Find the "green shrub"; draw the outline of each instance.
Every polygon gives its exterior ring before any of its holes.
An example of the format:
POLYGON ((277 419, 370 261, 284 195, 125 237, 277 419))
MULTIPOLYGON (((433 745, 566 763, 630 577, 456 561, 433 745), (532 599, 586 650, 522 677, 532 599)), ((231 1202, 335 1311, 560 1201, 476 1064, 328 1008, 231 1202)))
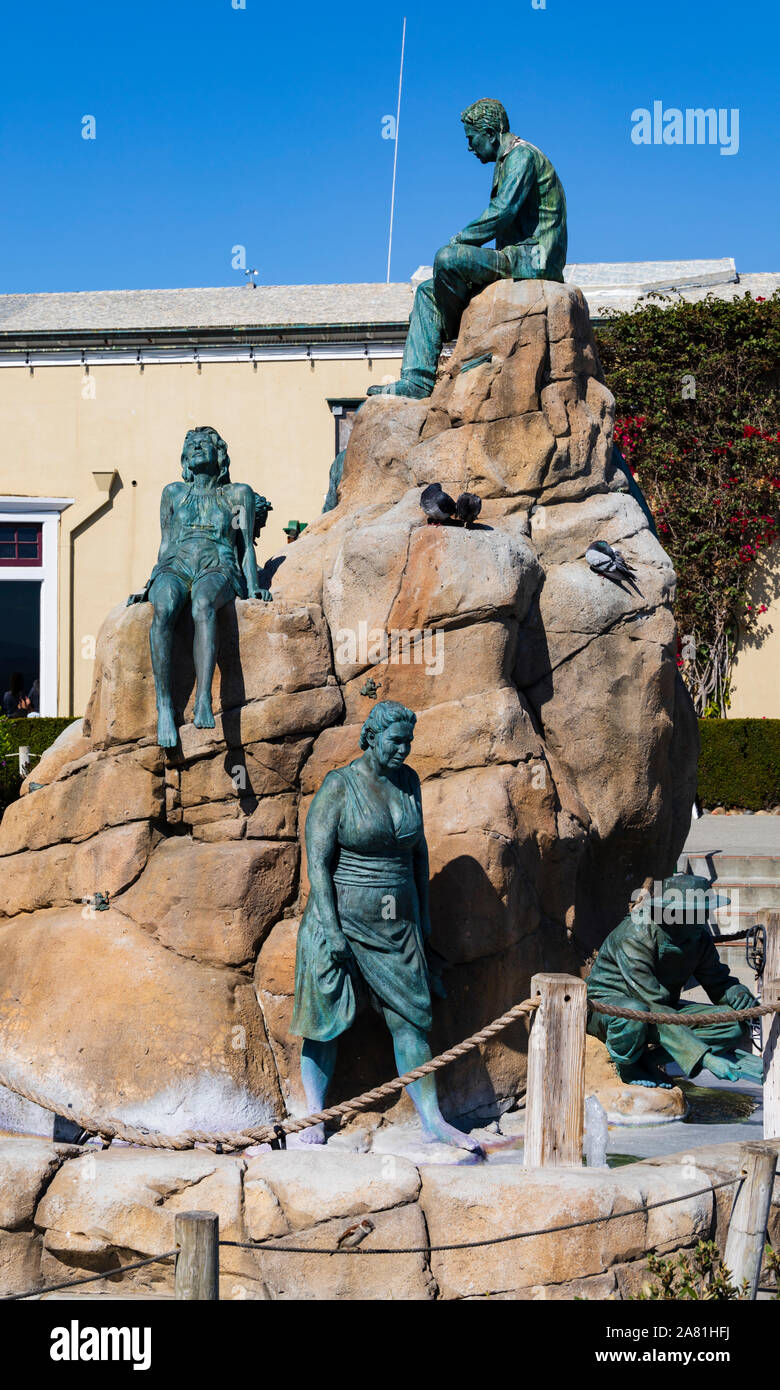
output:
POLYGON ((772 808, 780 803, 780 719, 716 719, 708 718, 699 720, 701 743, 699 766, 698 796, 701 804, 710 808, 721 805, 727 808, 740 808, 754 811, 772 808))
POLYGON ((659 539, 674 563, 678 579, 674 610, 679 632, 678 662, 699 714, 725 717, 729 705, 731 675, 741 633, 750 633, 759 644, 766 636, 759 621, 778 591, 771 567, 780 523, 780 294, 763 301, 744 293, 729 301, 708 297, 697 303, 674 303, 671 296, 653 295, 636 312, 612 314, 597 328, 596 339, 607 383, 616 399, 615 438, 656 518, 659 539))
POLYGON ((74 720, 70 717, 51 717, 10 719, 0 716, 0 815, 6 805, 18 798, 21 781, 19 774, 18 752, 19 746, 26 746, 30 749, 31 766, 33 770, 38 759, 74 720))
POLYGON ((21 746, 28 746, 33 757, 42 755, 68 726, 74 722, 74 717, 38 717, 40 718, 5 719, 1 721, 8 733, 12 747, 15 751, 21 746))
POLYGON ((663 1259, 652 1253, 647 1258, 648 1273, 658 1279, 656 1284, 646 1283, 635 1299, 653 1301, 733 1301, 747 1299, 748 1287, 746 1279, 738 1287, 734 1285, 730 1271, 724 1264, 714 1241, 700 1241, 692 1252, 680 1252, 676 1258, 663 1259))

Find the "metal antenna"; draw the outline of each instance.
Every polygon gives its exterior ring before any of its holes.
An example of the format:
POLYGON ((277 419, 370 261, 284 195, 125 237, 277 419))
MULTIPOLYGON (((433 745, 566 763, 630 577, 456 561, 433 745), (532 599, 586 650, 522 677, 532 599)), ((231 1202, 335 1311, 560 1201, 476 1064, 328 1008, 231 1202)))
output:
POLYGON ((394 213, 399 132, 404 58, 406 25, 406 17, 404 17, 403 23, 398 95, 395 135, 390 219, 387 270, 386 282, 390 284, 390 275, 394 213))

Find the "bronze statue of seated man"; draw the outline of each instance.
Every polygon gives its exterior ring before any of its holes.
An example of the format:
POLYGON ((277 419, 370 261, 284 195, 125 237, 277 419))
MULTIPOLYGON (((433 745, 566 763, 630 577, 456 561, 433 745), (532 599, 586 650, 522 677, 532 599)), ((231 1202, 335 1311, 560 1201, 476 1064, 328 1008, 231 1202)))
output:
POLYGON ((720 1079, 762 1081, 762 1060, 750 1054, 745 1025, 736 1017, 721 1023, 696 1026, 696 1013, 713 1012, 712 1005, 681 1001, 681 994, 692 976, 718 1008, 728 1013, 755 1006, 757 1000, 720 959, 705 918, 709 880, 696 876, 678 874, 664 880, 661 897, 651 896, 640 902, 603 942, 587 981, 588 998, 635 1010, 679 1014, 684 1025, 658 1025, 591 1012, 587 1031, 604 1042, 623 1082, 647 1086, 671 1086, 668 1076, 653 1063, 652 1048, 660 1046, 690 1078, 705 1068, 720 1079))
POLYGON ((178 738, 172 692, 172 648, 175 623, 189 599, 194 625, 194 656, 196 691, 193 723, 198 728, 214 728, 211 692, 217 652, 216 614, 222 606, 240 596, 271 601, 271 592, 260 587, 253 543, 272 506, 248 485, 230 482, 228 447, 214 428, 200 427, 187 432, 181 458, 183 481, 166 485, 161 496, 161 541, 158 560, 143 591, 130 596, 128 604, 149 600, 154 610, 150 634, 151 656, 156 688, 159 746, 175 748, 178 738))
POLYGON ((369 388, 368 394, 389 394, 421 398, 431 395, 438 361, 443 343, 457 337, 462 313, 472 297, 487 285, 502 279, 541 279, 562 282, 567 250, 566 206, 563 188, 550 160, 535 146, 511 133, 505 107, 495 99, 481 99, 461 113, 469 148, 482 163, 496 162, 489 206, 436 253, 432 278, 421 283, 416 291, 399 382, 369 388), (485 244, 495 240, 495 250, 485 244))

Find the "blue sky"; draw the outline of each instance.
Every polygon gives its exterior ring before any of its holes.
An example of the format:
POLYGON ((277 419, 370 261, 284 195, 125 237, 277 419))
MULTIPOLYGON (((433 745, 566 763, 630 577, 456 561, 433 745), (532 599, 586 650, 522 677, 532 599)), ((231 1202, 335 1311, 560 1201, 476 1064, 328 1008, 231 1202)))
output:
POLYGON ((0 292, 237 284, 245 278, 231 266, 231 248, 242 243, 263 284, 384 280, 394 142, 382 138, 382 117, 395 112, 402 18, 407 15, 406 64, 399 144, 392 279, 405 279, 488 201, 490 174, 467 150, 459 118, 460 109, 481 95, 497 95, 508 108, 512 129, 546 151, 561 175, 568 201, 570 261, 734 257, 742 271, 780 270, 777 47, 780 25, 775 0, 736 6, 713 0, 643 3, 513 0, 512 5, 388 3, 285 4, 234 0, 38 1, 4 8, 0 126, 3 214, 0 230, 0 292), (635 145, 631 139, 631 112, 659 100, 666 106, 739 109, 739 150, 722 156, 717 145, 635 145), (83 116, 95 116, 96 139, 82 139, 83 116))

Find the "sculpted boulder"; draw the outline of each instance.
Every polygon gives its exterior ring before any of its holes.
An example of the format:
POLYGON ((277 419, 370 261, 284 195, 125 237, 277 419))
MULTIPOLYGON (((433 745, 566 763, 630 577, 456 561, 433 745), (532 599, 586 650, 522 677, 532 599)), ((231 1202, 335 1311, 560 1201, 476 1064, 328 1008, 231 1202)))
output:
MULTIPOLYGON (((9 809, 0 827, 0 1026, 13 1074, 64 1107, 132 1118, 169 1131, 244 1123, 305 1109, 298 1071, 300 1041, 290 1035, 297 926, 308 889, 302 836, 309 804, 327 772, 358 756, 360 729, 376 697, 402 702, 418 714, 410 761, 422 780, 435 948, 448 960, 446 1000, 434 1003, 434 1049, 459 1041, 526 996, 535 970, 575 970, 625 914, 632 889, 672 871, 687 834, 696 776, 697 722, 676 668, 671 564, 612 462, 613 399, 604 385, 582 294, 573 286, 545 281, 500 281, 476 295, 463 315, 459 339, 429 400, 374 396, 359 411, 347 450, 337 506, 290 545, 274 579, 274 604, 241 599, 219 611, 214 730, 192 726, 192 635, 183 619, 175 659, 180 742, 169 754, 155 746, 148 604, 113 610, 100 633, 94 692, 84 721, 41 760, 37 789, 9 809), (418 498, 430 481, 483 499, 475 528, 427 526, 418 498), (620 548, 636 571, 639 594, 591 571, 584 552, 596 538, 620 548), (106 913, 91 905, 98 891, 110 897, 106 913)), ((524 1091, 527 1029, 522 1022, 439 1074, 439 1095, 450 1119, 496 1114, 524 1091)), ((335 1102, 394 1073, 389 1039, 369 1013, 347 1037, 330 1094, 335 1102)))

